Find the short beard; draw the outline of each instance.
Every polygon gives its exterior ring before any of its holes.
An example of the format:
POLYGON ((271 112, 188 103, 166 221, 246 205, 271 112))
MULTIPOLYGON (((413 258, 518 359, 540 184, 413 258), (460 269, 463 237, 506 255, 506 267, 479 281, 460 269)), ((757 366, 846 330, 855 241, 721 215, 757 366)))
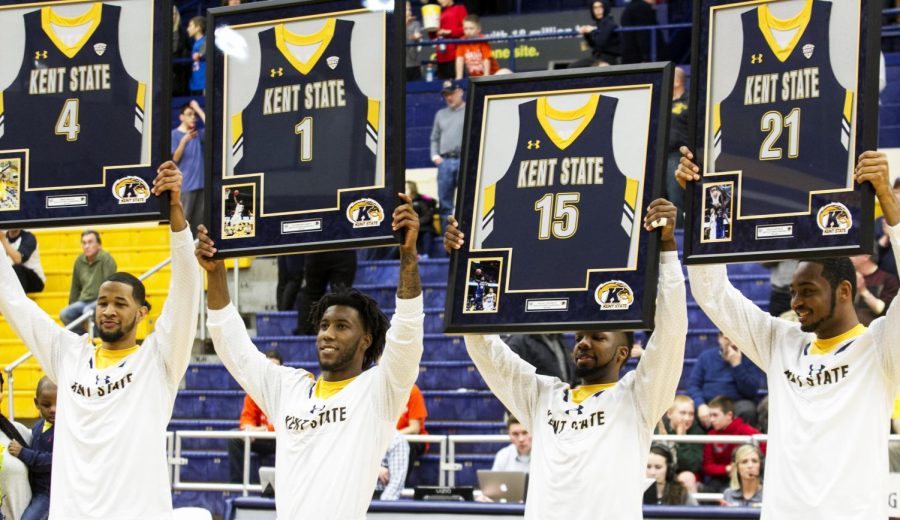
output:
POLYGON ((339 371, 344 369, 351 364, 359 348, 359 344, 357 344, 355 348, 342 353, 340 357, 329 363, 325 362, 319 356, 319 365, 321 370, 335 371, 339 371))
POLYGON ((605 369, 608 364, 600 366, 595 366, 591 368, 581 368, 576 364, 574 372, 575 376, 580 379, 590 378, 590 377, 600 373, 605 369))
POLYGON ((812 333, 816 331, 824 322, 830 320, 834 317, 836 306, 836 289, 832 293, 830 308, 829 312, 827 316, 813 323, 807 324, 801 324, 801 331, 808 333, 812 333))
POLYGON ((110 332, 104 332, 102 327, 98 327, 98 336, 103 342, 112 343, 119 341, 134 330, 137 322, 137 318, 135 318, 128 328, 120 327, 110 332))

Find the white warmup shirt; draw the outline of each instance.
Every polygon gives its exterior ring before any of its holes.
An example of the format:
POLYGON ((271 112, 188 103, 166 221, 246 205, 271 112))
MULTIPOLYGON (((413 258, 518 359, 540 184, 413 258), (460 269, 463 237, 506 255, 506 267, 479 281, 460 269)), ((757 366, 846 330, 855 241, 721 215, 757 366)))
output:
POLYGON ((233 305, 209 311, 208 326, 217 352, 230 372, 276 427, 276 509, 279 519, 302 519, 356 520, 365 518, 374 490, 380 464, 396 432, 396 423, 406 406, 423 351, 423 301, 420 295, 412 299, 397 299, 396 311, 387 334, 385 350, 379 364, 363 372, 338 393, 324 400, 314 396, 315 382, 308 371, 274 365, 252 343, 242 320, 233 305))
POLYGON ((572 400, 570 386, 553 377, 535 375, 535 368, 516 355, 496 336, 466 336, 467 350, 491 390, 533 436, 525 519, 538 520, 594 520, 598 519, 641 520, 646 465, 653 428, 672 403, 682 370, 687 324, 684 279, 676 252, 664 252, 661 256, 659 289, 655 320, 656 328, 635 371, 630 372, 611 388, 597 393, 578 404, 572 400))
MULTIPOLYGON (((688 267, 693 297, 716 325, 756 364, 767 373, 769 400, 769 429, 762 519, 771 520, 863 520, 887 518, 888 433, 893 403, 900 390, 900 310, 893 304, 886 316, 873 321, 867 330, 861 326, 836 338, 816 341, 816 335, 802 332, 799 324, 772 317, 757 307, 730 284, 724 265, 688 267)), ((889 232, 895 255, 900 259, 900 226, 894 226, 889 232)))
POLYGON ((89 519, 122 520, 131 519, 152 520, 172 518, 172 504, 166 452, 166 427, 171 416, 178 386, 187 368, 196 331, 202 278, 194 256, 193 238, 189 229, 171 234, 172 273, 168 297, 153 333, 146 338, 141 347, 118 364, 102 370, 95 368, 95 348, 87 339, 59 326, 23 292, 7 256, 0 254, 0 311, 37 359, 44 371, 58 386, 50 512, 50 520, 82 520, 89 519))

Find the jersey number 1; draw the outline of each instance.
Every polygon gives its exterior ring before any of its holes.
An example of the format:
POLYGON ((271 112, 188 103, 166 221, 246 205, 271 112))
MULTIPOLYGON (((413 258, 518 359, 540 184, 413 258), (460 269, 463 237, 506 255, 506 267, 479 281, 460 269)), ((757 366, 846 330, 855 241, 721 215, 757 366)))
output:
POLYGON ((780 137, 784 128, 788 129, 788 158, 796 158, 799 154, 799 134, 800 112, 800 108, 794 108, 787 116, 783 116, 780 112, 774 111, 767 112, 762 116, 760 125, 761 130, 768 133, 761 146, 760 153, 760 160, 778 160, 782 158, 782 149, 774 146, 780 137))
POLYGON ((295 134, 300 135, 300 158, 301 162, 308 162, 312 160, 312 139, 313 121, 311 117, 305 117, 302 121, 295 126, 295 134))
POLYGON ((65 101, 56 124, 55 131, 56 135, 65 135, 67 141, 77 141, 81 126, 78 123, 78 112, 79 108, 78 99, 70 98, 65 101))
POLYGON ((550 239, 551 235, 560 239, 571 238, 576 233, 578 224, 578 210, 576 205, 580 198, 580 193, 562 193, 556 194, 548 193, 535 202, 534 208, 539 214, 539 239, 544 240, 550 239))

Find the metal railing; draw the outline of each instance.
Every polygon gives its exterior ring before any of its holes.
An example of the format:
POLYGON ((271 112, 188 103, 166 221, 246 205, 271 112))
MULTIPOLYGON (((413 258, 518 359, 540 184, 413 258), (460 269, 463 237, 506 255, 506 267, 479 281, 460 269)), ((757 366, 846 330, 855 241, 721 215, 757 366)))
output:
MULTIPOLYGON (((8 399, 8 418, 12 421, 15 415, 14 408, 14 376, 13 371, 34 355, 29 351, 18 358, 4 368, 6 374, 8 399)), ((92 317, 94 313, 94 308, 92 303, 81 316, 67 325, 65 330, 72 330, 81 325, 92 317)), ((142 281, 147 279, 158 272, 166 266, 171 263, 171 257, 169 257, 139 276, 138 279, 142 281)), ((89 341, 93 341, 93 325, 88 330, 89 341)))

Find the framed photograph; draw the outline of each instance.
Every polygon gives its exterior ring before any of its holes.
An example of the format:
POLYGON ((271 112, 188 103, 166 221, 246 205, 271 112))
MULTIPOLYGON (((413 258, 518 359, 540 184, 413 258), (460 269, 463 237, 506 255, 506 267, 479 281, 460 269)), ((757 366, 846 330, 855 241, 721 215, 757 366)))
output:
POLYGON ((644 329, 651 327, 655 305, 658 264, 657 233, 647 233, 641 224, 646 206, 661 193, 672 85, 672 65, 651 64, 518 74, 472 79, 469 87, 456 217, 467 240, 464 248, 452 254, 444 332, 453 333, 644 329))
POLYGON ((172 9, 170 1, 136 0, 89 1, 67 0, 50 1, 14 0, 0 4, 0 48, 4 59, 0 60, 0 223, 4 228, 54 226, 168 219, 168 202, 151 195, 150 190, 158 166, 170 156, 170 73, 172 9))
POLYGON ((207 204, 211 234, 222 257, 329 250, 397 244, 389 218, 404 187, 404 5, 401 1, 339 0, 275 0, 209 10, 207 103, 209 146, 207 151, 207 204), (235 210, 243 211, 235 221, 235 210))
POLYGON ((688 187, 686 201, 685 263, 708 263, 851 255, 872 251, 874 198, 870 185, 857 185, 852 178, 856 161, 863 151, 877 147, 880 4, 866 0, 696 0, 692 67, 691 126, 696 163, 701 167, 702 180, 688 187))

